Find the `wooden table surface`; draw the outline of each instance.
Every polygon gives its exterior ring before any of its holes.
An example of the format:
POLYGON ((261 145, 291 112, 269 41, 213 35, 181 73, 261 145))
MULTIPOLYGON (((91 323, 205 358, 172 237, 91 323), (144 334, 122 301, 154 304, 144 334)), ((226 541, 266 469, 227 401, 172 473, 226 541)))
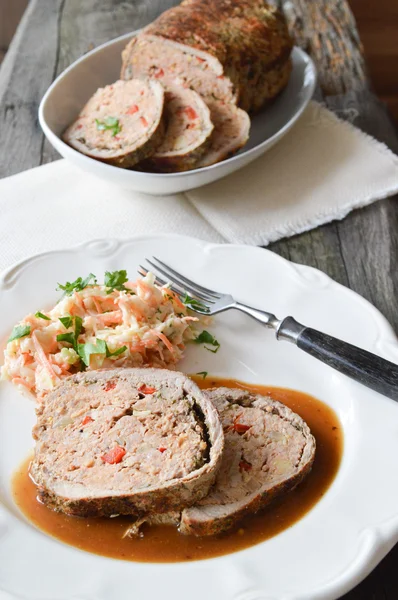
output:
MULTIPOLYGON (((59 156, 44 139, 37 120, 38 104, 52 80, 72 62, 90 49, 115 37, 140 27, 151 21, 163 10, 174 4, 173 0, 84 0, 31 0, 0 71, 0 178, 55 160, 59 156)), ((342 284, 351 288, 369 300, 383 313, 398 333, 398 271, 395 267, 398 257, 398 205, 395 197, 353 212, 342 221, 331 223, 301 235, 274 244, 269 248, 291 260, 320 269, 342 284)), ((358 35, 348 4, 343 0, 292 0, 286 5, 286 15, 297 43, 312 55, 319 69, 319 84, 316 96, 339 115, 385 143, 398 154, 398 135, 384 108, 370 90, 358 35)), ((397 545, 363 583, 343 598, 346 600, 398 600, 398 547, 397 545)))

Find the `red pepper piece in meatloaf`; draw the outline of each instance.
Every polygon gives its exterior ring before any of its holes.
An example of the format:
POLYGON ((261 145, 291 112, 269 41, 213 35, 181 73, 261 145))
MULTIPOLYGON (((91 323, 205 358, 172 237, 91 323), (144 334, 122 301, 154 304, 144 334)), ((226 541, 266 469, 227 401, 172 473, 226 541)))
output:
POLYGON ((154 153, 164 138, 164 90, 162 85, 156 81, 129 80, 131 81, 118 81, 111 85, 98 89, 82 110, 77 119, 64 133, 63 138, 68 144, 83 154, 110 164, 121 167, 131 167, 154 153))
POLYGON ((40 500, 51 508, 71 515, 84 516, 110 516, 116 514, 130 514, 139 515, 151 511, 159 513, 191 505, 206 495, 214 481, 220 464, 223 447, 223 432, 216 409, 193 382, 183 374, 162 369, 126 369, 81 372, 68 378, 46 396, 45 402, 37 409, 37 423, 32 434, 36 440, 35 453, 30 472, 38 488, 40 500))

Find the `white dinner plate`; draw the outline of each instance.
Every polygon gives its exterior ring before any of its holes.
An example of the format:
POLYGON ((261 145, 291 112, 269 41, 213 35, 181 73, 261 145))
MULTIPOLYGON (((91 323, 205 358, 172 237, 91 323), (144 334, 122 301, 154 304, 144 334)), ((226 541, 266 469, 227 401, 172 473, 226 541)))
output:
MULTIPOLYGON (((340 469, 328 492, 301 520, 275 537, 244 550, 217 558, 187 563, 156 564, 127 562, 103 557, 81 551, 45 535, 28 522, 13 503, 10 488, 10 477, 32 447, 31 429, 34 422, 34 404, 21 395, 7 381, 0 384, 0 595, 1 599, 48 600, 187 600, 328 600, 337 598, 364 578, 398 540, 398 407, 396 403, 341 375, 289 344, 275 341, 275 335, 241 313, 230 311, 215 318, 210 330, 222 344, 219 353, 213 354, 200 347, 189 347, 180 369, 188 373, 206 370, 211 374, 238 378, 244 381, 293 388, 316 396, 336 411, 344 428, 344 451, 340 469)), ((4 340, 14 324, 27 313, 49 306, 57 300, 56 283, 93 273, 101 277, 104 271, 126 268, 133 278, 138 263, 153 255, 160 257, 190 277, 211 288, 231 293, 241 301, 276 313, 279 317, 293 315, 302 322, 363 347, 396 362, 398 357, 398 348, 392 329, 378 311, 358 295, 334 282, 322 273, 311 268, 293 264, 267 250, 247 246, 211 244, 187 237, 157 235, 137 237, 128 241, 100 240, 86 243, 75 248, 43 254, 29 259, 6 271, 0 279, 0 337, 4 340)))
POLYGON ((49 141, 60 154, 81 168, 128 189, 158 195, 163 195, 185 191, 217 180, 245 166, 269 149, 287 133, 300 116, 312 97, 315 85, 316 75, 314 64, 307 54, 297 47, 292 51, 293 70, 288 84, 283 92, 270 107, 266 108, 253 117, 249 141, 237 155, 211 166, 180 173, 163 174, 147 173, 115 167, 83 155, 62 141, 61 136, 67 126, 73 122, 85 104, 98 88, 112 83, 120 77, 122 51, 135 32, 115 39, 86 54, 64 71, 53 83, 42 99, 39 110, 39 121, 44 132, 49 141))

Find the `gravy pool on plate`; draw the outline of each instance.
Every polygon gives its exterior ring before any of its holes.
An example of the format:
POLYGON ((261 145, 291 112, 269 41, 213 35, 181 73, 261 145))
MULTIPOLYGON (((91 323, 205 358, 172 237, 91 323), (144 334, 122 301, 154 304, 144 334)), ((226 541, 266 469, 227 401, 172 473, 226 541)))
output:
POLYGON ((343 448, 343 432, 341 424, 335 412, 322 402, 309 395, 293 390, 244 383, 231 379, 192 377, 202 389, 215 386, 238 387, 273 398, 285 404, 306 421, 316 439, 317 447, 315 459, 311 473, 296 489, 260 513, 246 518, 230 531, 222 535, 205 537, 183 536, 172 526, 153 526, 144 528, 144 537, 134 539, 122 537, 131 521, 128 517, 104 519, 70 517, 50 510, 36 500, 37 489, 28 476, 29 457, 15 474, 13 481, 14 500, 26 517, 39 528, 48 534, 66 543, 87 551, 118 559, 142 562, 173 562, 206 559, 234 552, 264 541, 276 535, 291 526, 307 513, 323 496, 336 476, 340 464, 343 448))

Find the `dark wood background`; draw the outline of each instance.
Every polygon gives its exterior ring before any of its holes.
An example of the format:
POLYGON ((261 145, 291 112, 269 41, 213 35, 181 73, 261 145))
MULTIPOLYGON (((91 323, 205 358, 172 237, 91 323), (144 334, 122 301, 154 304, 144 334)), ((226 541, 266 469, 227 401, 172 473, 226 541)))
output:
MULTIPOLYGON (((388 106, 396 122, 398 123, 398 0, 348 0, 356 19, 364 49, 371 80, 378 95, 388 106)), ((20 19, 29 0, 0 0, 0 63, 5 55, 20 19)))
MULTIPOLYGON (((92 47, 143 25, 176 0, 31 0, 31 6, 22 31, 7 58, 7 69, 0 70, 0 178, 55 159, 57 155, 44 140, 36 119, 38 103, 54 77, 78 57, 92 47)), ((333 222, 301 235, 273 244, 270 249, 296 262, 316 267, 369 300, 384 314, 398 333, 398 234, 398 202, 396 197, 378 202, 364 209, 353 212, 340 222, 333 222)), ((310 52, 318 67, 320 84, 317 95, 330 108, 342 114, 347 107, 359 113, 355 125, 384 142, 398 153, 398 139, 392 123, 371 91, 365 78, 355 25, 345 0, 291 0, 289 17, 297 42, 310 52)), ((351 0, 350 4, 357 19, 371 78, 379 97, 387 102, 398 123, 398 0, 351 0)), ((398 544, 367 579, 345 596, 343 600, 398 600, 398 544)), ((6 52, 16 25, 26 4, 26 0, 0 0, 0 59, 6 52)))

